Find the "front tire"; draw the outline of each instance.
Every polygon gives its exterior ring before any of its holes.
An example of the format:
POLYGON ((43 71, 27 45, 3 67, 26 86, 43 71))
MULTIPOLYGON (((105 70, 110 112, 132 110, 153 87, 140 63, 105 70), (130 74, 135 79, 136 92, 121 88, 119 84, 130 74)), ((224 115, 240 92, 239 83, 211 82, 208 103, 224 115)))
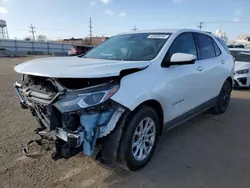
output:
POLYGON ((230 101, 231 91, 232 91, 232 87, 231 83, 227 80, 226 80, 223 85, 219 95, 217 101, 216 105, 214 106, 212 110, 214 114, 220 114, 224 113, 227 109, 230 101))
POLYGON ((125 168, 134 171, 138 170, 144 167, 150 160, 155 150, 159 135, 160 131, 160 123, 159 118, 157 114, 151 107, 147 106, 142 106, 138 109, 129 117, 126 123, 122 136, 118 153, 119 160, 125 168))

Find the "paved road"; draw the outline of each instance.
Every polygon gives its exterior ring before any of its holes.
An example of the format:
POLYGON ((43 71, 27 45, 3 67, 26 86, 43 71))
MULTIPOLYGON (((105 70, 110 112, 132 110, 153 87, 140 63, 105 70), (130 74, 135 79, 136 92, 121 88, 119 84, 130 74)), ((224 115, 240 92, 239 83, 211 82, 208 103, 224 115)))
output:
POLYGON ((86 157, 79 155, 68 160, 60 160, 56 162, 52 161, 50 157, 51 152, 46 153, 44 156, 33 159, 24 157, 21 152, 22 147, 33 137, 33 131, 36 124, 37 124, 28 111, 21 109, 13 90, 13 83, 18 77, 13 70, 13 66, 31 58, 16 58, 12 59, 0 58, 0 128, 1 132, 0 141, 0 187, 44 187, 48 188, 57 187, 117 187, 121 188, 126 187, 134 187, 138 188, 143 187, 186 188, 250 188, 250 93, 248 90, 239 90, 233 92, 231 102, 228 111, 224 114, 219 116, 215 116, 208 113, 203 114, 178 127, 167 133, 162 137, 152 161, 149 165, 140 171, 131 173, 118 169, 113 169, 99 165, 94 161, 86 157))

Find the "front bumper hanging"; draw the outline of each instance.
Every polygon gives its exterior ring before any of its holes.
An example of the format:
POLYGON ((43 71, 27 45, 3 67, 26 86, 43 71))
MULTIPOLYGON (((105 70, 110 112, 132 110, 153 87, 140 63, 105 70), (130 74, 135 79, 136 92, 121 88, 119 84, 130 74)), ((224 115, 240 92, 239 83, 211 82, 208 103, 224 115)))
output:
MULTIPOLYGON (((67 159, 71 152, 73 156, 80 147, 85 155, 90 156, 94 154, 97 139, 106 136, 115 128, 116 124, 125 110, 124 108, 120 107, 116 107, 115 109, 111 109, 103 111, 91 112, 85 112, 78 114, 79 120, 79 128, 75 131, 64 130, 64 129, 60 127, 56 127, 50 130, 50 126, 51 122, 42 112, 37 109, 36 105, 30 102, 26 99, 27 97, 23 91, 22 85, 16 82, 14 86, 17 95, 23 108, 28 108, 32 110, 33 115, 37 116, 39 121, 48 129, 50 134, 54 135, 57 138, 55 142, 56 148, 56 152, 53 156, 54 160, 62 156, 67 159)), ((48 104, 51 105, 61 93, 57 93, 53 99, 48 104)), ((40 141, 34 141, 39 145, 40 141)), ((28 152, 28 149, 25 150, 28 152)))
MULTIPOLYGON (((17 82, 14 85, 15 91, 20 101, 21 107, 24 108, 29 108, 33 110, 35 110, 35 112, 39 119, 43 124, 44 125, 49 129, 48 121, 44 114, 41 113, 37 110, 36 109, 34 105, 27 100, 26 101, 24 95, 23 97, 22 85, 17 82)), ((61 128, 59 128, 57 127, 56 129, 51 131, 52 134, 61 139, 65 141, 66 142, 71 141, 75 143, 78 143, 82 141, 83 140, 82 135, 78 134, 75 134, 69 133, 65 131, 61 128), (78 141, 75 141, 76 139, 78 141), (74 141, 72 141, 73 139, 74 141)), ((59 96, 59 92, 55 97, 55 98, 59 96)), ((54 100, 53 98, 52 103, 54 100)), ((77 144, 76 146, 73 147, 77 147, 77 144)))

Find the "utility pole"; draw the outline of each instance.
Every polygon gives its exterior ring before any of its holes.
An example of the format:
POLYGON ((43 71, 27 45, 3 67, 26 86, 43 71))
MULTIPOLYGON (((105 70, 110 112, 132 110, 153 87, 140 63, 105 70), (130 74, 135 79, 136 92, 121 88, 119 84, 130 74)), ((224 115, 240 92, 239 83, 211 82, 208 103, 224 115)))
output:
POLYGON ((135 31, 138 30, 135 25, 134 28, 131 30, 135 31))
POLYGON ((32 29, 28 32, 32 33, 33 39, 34 42, 35 40, 35 34, 33 34, 37 31, 33 30, 36 28, 32 26, 34 25, 30 24, 32 25, 28 28, 32 29))
POLYGON ((92 21, 90 17, 89 27, 89 31, 90 43, 92 46, 92 21))
POLYGON ((199 26, 197 27, 201 30, 203 26, 203 22, 200 22, 199 26))
POLYGON ((7 26, 6 24, 6 29, 7 39, 9 39, 8 28, 7 30, 7 26))

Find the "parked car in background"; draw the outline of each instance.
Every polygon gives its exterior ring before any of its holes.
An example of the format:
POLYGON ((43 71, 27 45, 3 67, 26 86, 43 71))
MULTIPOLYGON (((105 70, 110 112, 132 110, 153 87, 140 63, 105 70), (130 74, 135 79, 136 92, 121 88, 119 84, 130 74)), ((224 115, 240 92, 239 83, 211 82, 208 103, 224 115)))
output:
POLYGON ((228 48, 244 48, 246 47, 242 44, 232 44, 228 45, 228 48))
POLYGON ((231 48, 229 49, 232 55, 235 59, 235 63, 234 80, 234 87, 244 87, 249 88, 250 86, 250 49, 245 48, 243 49, 235 48, 231 48))
POLYGON ((71 56, 75 56, 83 54, 87 52, 88 51, 94 47, 90 45, 84 45, 82 46, 75 46, 68 51, 68 55, 71 56))
POLYGON ((137 170, 145 166, 151 158, 155 150, 159 136, 166 130, 170 129, 204 111, 209 109, 216 114, 224 113, 228 106, 232 89, 234 69, 234 61, 226 46, 222 45, 215 36, 201 31, 185 29, 178 30, 159 30, 139 31, 120 34, 111 38, 85 54, 76 58, 47 58, 37 59, 15 66, 15 71, 23 75, 22 81, 15 83, 15 90, 23 108, 29 108, 40 124, 40 130, 44 130, 57 137, 56 143, 56 151, 53 156, 54 160, 61 157, 68 158, 81 151, 88 156, 93 156, 99 148, 99 156, 103 161, 116 164, 130 170, 137 170))
POLYGON ((245 45, 241 44, 237 44, 236 46, 235 44, 236 48, 245 48, 245 45))
POLYGON ((5 48, 0 48, 0 57, 14 57, 15 56, 14 53, 9 50, 5 48))
POLYGON ((0 48, 0 57, 23 57, 27 56, 27 52, 25 51, 9 50, 5 48, 0 48))

